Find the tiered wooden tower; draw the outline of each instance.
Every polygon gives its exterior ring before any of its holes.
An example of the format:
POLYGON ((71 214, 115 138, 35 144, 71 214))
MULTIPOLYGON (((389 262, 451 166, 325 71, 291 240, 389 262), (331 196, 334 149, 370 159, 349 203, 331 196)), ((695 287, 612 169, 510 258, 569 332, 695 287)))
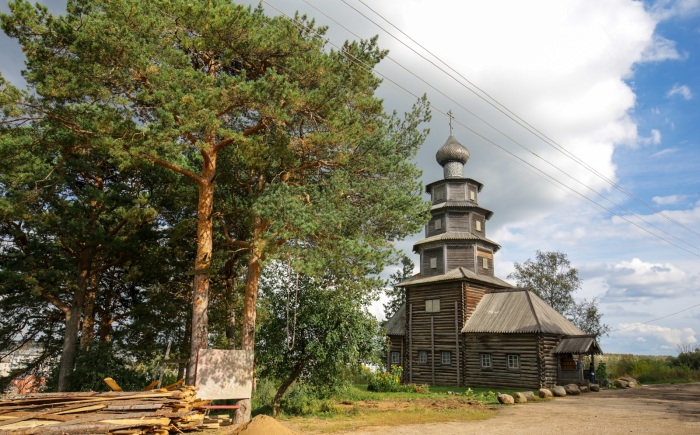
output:
POLYGON ((494 255, 499 248, 498 244, 486 238, 486 223, 493 213, 479 206, 478 197, 483 185, 474 179, 464 177, 464 167, 469 158, 469 151, 451 135, 437 152, 436 160, 444 169, 444 178, 426 185, 426 191, 432 199, 431 218, 425 229, 425 238, 415 243, 413 250, 420 255, 420 274, 398 285, 406 289, 406 305, 387 322, 387 333, 392 345, 387 364, 403 365, 405 381, 435 385, 464 385, 464 346, 461 330, 485 293, 496 289, 513 288, 510 284, 494 276, 494 255))

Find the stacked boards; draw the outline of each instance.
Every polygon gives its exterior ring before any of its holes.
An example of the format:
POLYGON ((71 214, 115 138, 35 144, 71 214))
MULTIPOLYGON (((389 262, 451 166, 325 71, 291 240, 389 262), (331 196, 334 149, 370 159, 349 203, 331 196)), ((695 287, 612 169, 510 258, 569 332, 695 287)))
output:
POLYGON ((3 397, 0 401, 0 432, 16 435, 92 434, 96 433, 126 435, 155 434, 165 435, 172 431, 192 430, 202 425, 209 401, 197 399, 195 388, 186 386, 171 390, 165 389, 141 392, 122 392, 114 391, 105 393, 87 392, 55 393, 40 393, 28 395, 3 397))

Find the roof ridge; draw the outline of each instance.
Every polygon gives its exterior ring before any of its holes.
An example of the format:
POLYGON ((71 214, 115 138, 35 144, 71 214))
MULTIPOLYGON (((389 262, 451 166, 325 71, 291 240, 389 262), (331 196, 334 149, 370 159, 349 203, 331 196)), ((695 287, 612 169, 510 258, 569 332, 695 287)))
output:
POLYGON ((537 312, 535 309, 530 296, 531 295, 531 291, 527 289, 523 289, 525 292, 526 297, 534 317, 537 324, 538 330, 541 332, 543 332, 540 320, 537 312))

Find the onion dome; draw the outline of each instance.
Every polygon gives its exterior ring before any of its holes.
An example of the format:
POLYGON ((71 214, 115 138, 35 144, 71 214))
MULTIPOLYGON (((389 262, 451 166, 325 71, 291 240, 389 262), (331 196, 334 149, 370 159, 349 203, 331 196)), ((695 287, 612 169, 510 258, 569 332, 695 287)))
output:
POLYGON ((467 148, 462 145, 451 135, 450 135, 446 142, 436 153, 436 160, 444 169, 444 178, 459 178, 463 176, 463 169, 469 158, 470 154, 467 148))

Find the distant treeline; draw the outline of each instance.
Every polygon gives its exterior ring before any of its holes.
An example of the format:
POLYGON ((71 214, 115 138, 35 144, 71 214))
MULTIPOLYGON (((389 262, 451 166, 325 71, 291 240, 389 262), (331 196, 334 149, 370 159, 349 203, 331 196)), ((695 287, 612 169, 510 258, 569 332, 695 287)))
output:
POLYGON ((678 356, 653 356, 622 354, 607 354, 601 358, 605 362, 609 378, 614 379, 626 375, 632 376, 642 383, 689 382, 700 381, 700 346, 680 346, 678 356))

